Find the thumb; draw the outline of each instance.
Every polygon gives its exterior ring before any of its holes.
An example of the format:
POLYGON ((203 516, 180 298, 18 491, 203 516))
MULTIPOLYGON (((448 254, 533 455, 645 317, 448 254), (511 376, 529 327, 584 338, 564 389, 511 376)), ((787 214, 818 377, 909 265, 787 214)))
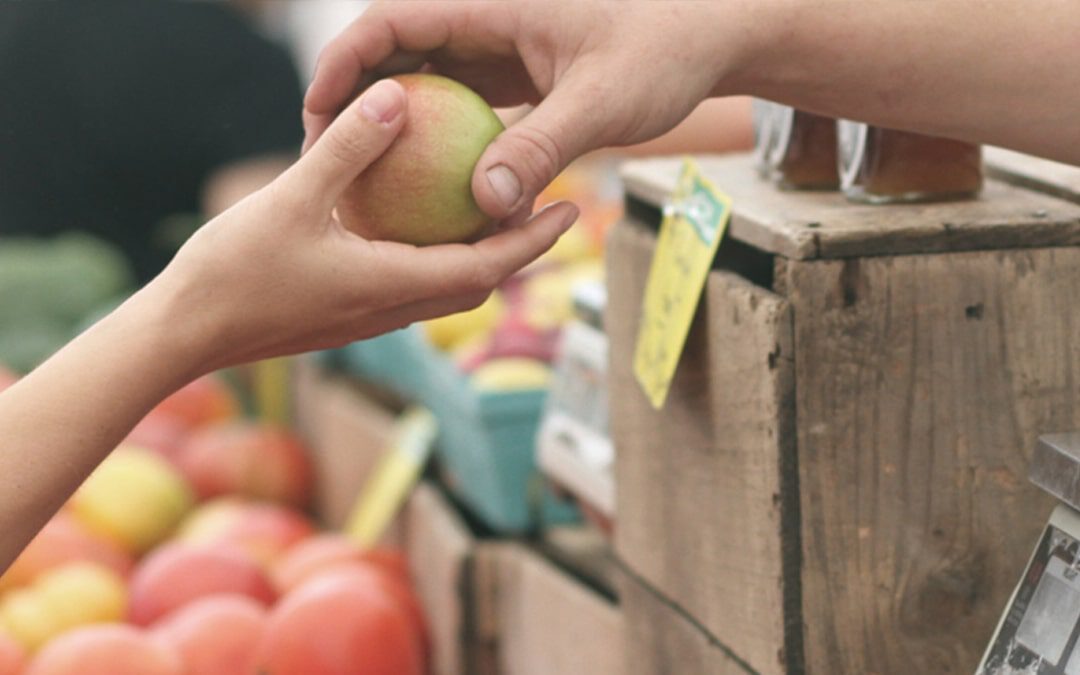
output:
POLYGON ((603 132, 607 118, 596 111, 590 103, 595 97, 586 86, 565 81, 557 86, 531 113, 498 136, 488 147, 477 164, 472 180, 473 193, 479 207, 492 218, 503 218, 527 206, 568 164, 579 156, 602 145, 603 132))
POLYGON ((327 129, 302 157, 281 178, 309 194, 314 193, 329 206, 333 205, 351 182, 389 147, 404 125, 407 96, 400 84, 391 80, 383 80, 374 84, 337 116, 327 129))

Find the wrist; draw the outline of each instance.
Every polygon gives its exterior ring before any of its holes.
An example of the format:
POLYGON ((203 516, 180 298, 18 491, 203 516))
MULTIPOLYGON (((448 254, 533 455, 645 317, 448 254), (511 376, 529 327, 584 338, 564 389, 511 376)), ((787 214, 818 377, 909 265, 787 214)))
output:
POLYGON ((705 24, 711 29, 713 37, 710 61, 715 67, 712 96, 759 95, 764 87, 769 65, 774 60, 788 25, 788 14, 794 9, 791 0, 739 0, 735 2, 705 2, 709 16, 705 24), (733 28, 725 31, 725 25, 733 28))
POLYGON ((139 341, 138 351, 151 361, 155 371, 169 392, 204 374, 219 367, 214 358, 214 338, 209 317, 195 306, 181 284, 176 283, 164 273, 141 289, 119 308, 115 314, 114 332, 139 341))

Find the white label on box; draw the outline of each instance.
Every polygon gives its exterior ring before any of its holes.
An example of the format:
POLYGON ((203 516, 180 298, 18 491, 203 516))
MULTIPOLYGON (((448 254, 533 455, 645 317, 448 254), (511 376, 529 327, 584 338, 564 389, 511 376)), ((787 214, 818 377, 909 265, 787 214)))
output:
POLYGON ((608 434, 607 339, 602 332, 576 320, 565 327, 560 343, 554 376, 538 438, 538 462, 543 472, 609 517, 614 513, 614 484, 613 475, 614 449, 608 434))

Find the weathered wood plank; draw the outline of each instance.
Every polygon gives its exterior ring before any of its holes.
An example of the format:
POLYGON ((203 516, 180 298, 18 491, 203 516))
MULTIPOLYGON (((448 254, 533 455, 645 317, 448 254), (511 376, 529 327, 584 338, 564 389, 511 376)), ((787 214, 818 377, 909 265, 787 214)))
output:
POLYGON ((626 675, 746 675, 753 672, 733 658, 717 641, 677 611, 652 591, 626 575, 619 575, 619 587, 620 603, 623 610, 623 650, 626 675))
MULTIPOLYGON (((697 159, 704 174, 732 197, 736 207, 728 235, 764 250, 794 259, 831 258, 1007 248, 1024 248, 1080 245, 1080 207, 1047 195, 1020 189, 995 180, 988 181, 982 196, 976 200, 938 204, 881 206, 849 204, 838 192, 806 193, 780 191, 758 177, 751 156, 703 156, 697 159)), ((628 194, 655 205, 661 205, 675 187, 681 158, 628 162, 621 171, 628 194)))
POLYGON ((807 671, 813 673, 972 673, 1053 501, 1025 480, 1031 451, 1038 433, 1080 427, 1080 344, 1074 303, 1080 295, 1080 248, 1057 248, 790 263, 786 283, 796 318, 795 349, 803 555, 802 585, 807 671))
POLYGON ((984 151, 986 165, 988 174, 1011 184, 1028 188, 1074 202, 1080 203, 1080 167, 1044 159, 1002 148, 988 147, 984 151))
POLYGON ((795 665, 800 648, 784 640, 800 638, 797 627, 785 636, 785 621, 797 621, 798 596, 797 579, 798 532, 792 521, 788 540, 781 537, 785 499, 798 501, 794 494, 793 441, 791 316, 785 300, 726 271, 712 272, 666 405, 660 412, 653 410, 633 376, 632 364, 644 287, 655 238, 647 229, 627 220, 614 229, 607 248, 609 298, 607 328, 611 342, 612 432, 616 447, 617 508, 616 549, 620 558, 635 572, 698 618, 711 632, 761 673, 778 673, 795 665), (785 570, 791 584, 784 586, 785 570))
POLYGON ((508 544, 498 548, 497 590, 491 595, 498 628, 498 672, 502 675, 549 675, 555 673, 579 673, 591 675, 623 675, 622 618, 617 606, 581 584, 534 552, 520 545, 508 544))
POLYGON ((406 548, 417 594, 425 611, 432 642, 432 675, 462 675, 480 672, 470 668, 468 651, 473 645, 473 632, 470 625, 471 601, 467 595, 472 592, 470 580, 472 559, 478 544, 465 524, 437 490, 423 482, 415 490, 408 503, 405 513, 406 548))
MULTIPOLYGON (((296 407, 294 414, 298 428, 312 450, 315 476, 314 510, 329 527, 338 528, 344 524, 364 483, 369 477, 387 447, 392 434, 395 417, 393 413, 352 386, 347 378, 326 373, 310 360, 298 360, 296 368, 296 407)), ((386 541, 396 541, 400 534, 392 527, 386 541)))

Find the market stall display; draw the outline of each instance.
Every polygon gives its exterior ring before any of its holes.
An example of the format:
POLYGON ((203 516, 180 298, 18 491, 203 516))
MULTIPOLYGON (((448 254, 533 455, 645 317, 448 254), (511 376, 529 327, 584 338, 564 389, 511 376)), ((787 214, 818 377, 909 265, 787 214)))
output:
POLYGON ((30 675, 71 673, 220 675, 247 672, 306 675, 315 673, 423 675, 429 654, 426 620, 413 591, 403 552, 388 548, 365 549, 345 534, 320 533, 317 517, 310 511, 313 457, 306 443, 286 428, 242 417, 238 395, 216 375, 195 381, 159 405, 137 429, 141 447, 130 441, 113 451, 0 578, 0 667, 19 658, 30 675))
MULTIPOLYGON (((644 285, 662 205, 676 184, 679 161, 630 163, 623 171, 629 195, 627 220, 615 229, 608 251, 609 321, 619 523, 615 537, 617 554, 649 587, 686 610, 706 635, 734 655, 714 661, 716 673, 740 659, 759 672, 931 672, 973 669, 1046 512, 1046 497, 1023 489, 1024 440, 1049 426, 1070 428, 1079 421, 1070 383, 1076 376, 1067 322, 1040 319, 1066 316, 1077 289, 1074 274, 1079 212, 1074 204, 988 180, 980 199, 927 206, 862 206, 849 204, 840 194, 779 192, 756 176, 751 157, 700 158, 703 174, 732 197, 735 209, 664 411, 653 411, 630 369, 644 285), (1037 391, 1022 384, 1038 378, 1037 391)), ((666 669, 682 672, 676 651, 647 655, 642 642, 629 639, 630 664, 666 658, 666 669)), ((635 614, 625 607, 630 636, 660 620, 657 615, 635 614)))

